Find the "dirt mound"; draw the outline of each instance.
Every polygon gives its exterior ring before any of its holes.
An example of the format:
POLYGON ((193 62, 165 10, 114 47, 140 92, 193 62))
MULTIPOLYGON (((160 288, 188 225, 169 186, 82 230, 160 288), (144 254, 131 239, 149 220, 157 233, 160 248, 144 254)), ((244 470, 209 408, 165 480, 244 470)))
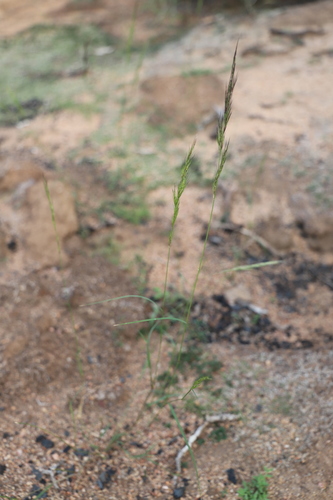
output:
POLYGON ((196 130, 203 120, 213 114, 214 118, 214 109, 220 109, 224 98, 224 89, 222 81, 216 76, 211 74, 190 74, 181 76, 157 76, 147 79, 141 84, 142 98, 139 110, 148 114, 149 122, 155 126, 162 125, 167 125, 171 127, 174 134, 185 134, 196 130))
POLYGON ((59 264, 61 260, 65 263, 67 257, 61 249, 63 240, 78 230, 78 224, 72 190, 61 181, 53 179, 48 180, 46 187, 43 180, 48 173, 42 163, 31 155, 14 153, 13 155, 4 155, 0 164, 1 174, 0 186, 1 202, 1 217, 2 251, 3 257, 7 259, 6 267, 18 270, 21 265, 23 269, 40 268, 59 264), (52 210, 54 210, 56 227, 62 256, 60 256, 55 231, 52 222, 52 210), (51 196, 48 200, 47 188, 51 196))

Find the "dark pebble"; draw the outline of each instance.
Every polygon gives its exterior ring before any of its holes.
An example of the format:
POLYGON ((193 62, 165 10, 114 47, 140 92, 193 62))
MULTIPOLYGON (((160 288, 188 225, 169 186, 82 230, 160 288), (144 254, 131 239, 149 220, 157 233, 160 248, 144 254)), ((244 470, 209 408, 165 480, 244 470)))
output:
POLYGON ((214 245, 218 246, 219 245, 223 242, 223 239, 221 237, 214 235, 210 237, 209 238, 209 242, 214 245))
POLYGON ((75 467, 76 466, 72 465, 66 470, 66 474, 68 478, 69 483, 70 482, 72 481, 72 477, 75 473, 75 467))
POLYGON ((3 464, 0 464, 0 475, 3 475, 5 472, 7 468, 7 466, 3 464))
POLYGON ((100 479, 98 478, 96 482, 97 486, 102 490, 104 489, 104 485, 100 479))
POLYGON ((11 435, 9 434, 11 433, 5 432, 3 434, 3 439, 6 439, 10 438, 11 435))
POLYGON ((255 408, 255 412, 259 412, 258 413, 262 411, 263 410, 263 406, 261 404, 257 404, 255 408))
POLYGON ((173 497, 176 499, 182 498, 185 494, 185 487, 177 487, 179 488, 175 488, 173 492, 173 497))
POLYGON ((41 444, 44 448, 49 449, 53 448, 54 446, 54 442, 43 435, 39 435, 36 439, 36 442, 41 444))
POLYGON ((178 440, 178 436, 173 437, 168 443, 168 446, 172 445, 174 443, 178 440))
POLYGON ((235 474, 235 470, 232 468, 231 468, 226 471, 227 473, 228 481, 234 484, 237 484, 237 479, 235 474))
POLYGON ((35 479, 40 482, 43 477, 43 473, 36 468, 34 467, 32 467, 31 472, 35 477, 35 479))
POLYGON ((112 477, 116 472, 116 470, 111 468, 108 468, 100 474, 96 482, 99 488, 102 489, 109 483, 110 483, 112 477))
POLYGON ((81 448, 77 448, 79 449, 74 450, 74 454, 79 457, 85 457, 89 455, 89 450, 81 448))
POLYGON ((70 451, 71 447, 72 446, 68 445, 63 449, 63 453, 68 453, 70 451))
POLYGON ((143 445, 140 443, 136 441, 133 441, 129 443, 131 444, 129 445, 137 447, 138 448, 143 448, 143 445))
POLYGON ((13 239, 11 240, 7 243, 7 247, 10 251, 14 251, 13 252, 17 250, 17 242, 13 239))

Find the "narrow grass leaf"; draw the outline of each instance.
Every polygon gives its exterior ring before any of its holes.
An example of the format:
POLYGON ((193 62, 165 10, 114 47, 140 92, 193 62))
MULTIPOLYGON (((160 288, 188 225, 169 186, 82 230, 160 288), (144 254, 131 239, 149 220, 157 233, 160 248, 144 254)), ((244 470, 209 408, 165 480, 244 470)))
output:
POLYGON ((129 322, 120 323, 113 325, 115 327, 133 324, 149 322, 153 322, 157 321, 166 320, 174 321, 182 323, 186 325, 187 324, 186 321, 183 320, 179 318, 177 318, 173 316, 167 316, 165 317, 154 318, 150 318, 139 320, 137 320, 129 322))
POLYGON ((117 300, 125 299, 130 298, 139 298, 146 301, 151 302, 154 306, 158 307, 155 301, 147 297, 139 295, 126 295, 117 297, 114 298, 106 299, 89 303, 79 305, 81 306, 79 307, 84 307, 98 304, 105 303, 117 300))
POLYGON ((225 144, 225 133, 232 111, 232 97, 237 79, 235 74, 236 68, 237 46, 236 44, 228 85, 225 94, 225 104, 223 118, 219 121, 218 130, 218 135, 217 140, 219 151, 219 158, 212 186, 212 200, 209 218, 201 254, 198 267, 192 287, 190 299, 188 305, 186 317, 186 326, 183 330, 178 355, 178 364, 179 364, 184 343, 186 333, 189 323, 191 311, 198 282, 204 264, 204 260, 211 226, 217 193, 218 183, 221 174, 227 159, 227 155, 229 143, 225 144))
POLYGON ((53 485, 51 484, 49 485, 44 488, 39 493, 35 498, 36 499, 44 498, 44 495, 47 491, 53 487, 53 485))
POLYGON ((257 263, 249 265, 237 266, 232 268, 224 269, 221 272, 221 273, 237 271, 246 271, 263 267, 267 266, 271 266, 283 263, 283 261, 271 261, 267 262, 257 263))
POLYGON ((55 213, 54 207, 49 188, 46 178, 44 176, 43 180, 44 184, 44 188, 48 201, 49 207, 50 209, 52 222, 56 238, 58 252, 59 256, 60 268, 62 268, 62 256, 60 239, 59 234, 57 228, 55 213))
POLYGON ((119 446, 120 442, 120 441, 123 435, 125 435, 125 433, 116 432, 111 438, 108 443, 106 447, 106 452, 110 451, 110 449, 114 446, 118 444, 119 446))

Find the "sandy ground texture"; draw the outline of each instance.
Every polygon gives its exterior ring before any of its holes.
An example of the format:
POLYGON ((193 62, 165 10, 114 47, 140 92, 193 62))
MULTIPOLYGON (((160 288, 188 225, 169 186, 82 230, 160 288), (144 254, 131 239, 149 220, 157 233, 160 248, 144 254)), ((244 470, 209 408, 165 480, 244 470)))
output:
POLYGON ((199 15, 192 9, 179 11, 133 1, 58 1, 36 2, 13 0, 0 4, 0 28, 5 44, 35 25, 67 26, 93 24, 110 35, 115 44, 89 49, 81 46, 79 73, 66 69, 41 76, 82 85, 74 106, 49 110, 52 94, 30 118, 0 128, 0 499, 172 499, 237 500, 242 483, 269 469, 269 500, 330 500, 333 496, 332 466, 333 374, 332 367, 333 311, 332 85, 333 5, 329 0, 254 13, 222 13, 210 8, 199 15), (228 136, 231 140, 226 168, 219 183, 202 271, 195 294, 179 369, 166 373, 175 357, 172 346, 181 340, 181 328, 175 320, 151 334, 151 362, 158 376, 152 389, 147 357, 147 332, 137 323, 155 313, 151 302, 133 296, 142 294, 159 302, 164 285, 173 207, 172 187, 179 177, 180 167, 195 138, 196 143, 189 184, 183 195, 170 255, 166 315, 183 316, 195 280, 211 208, 211 181, 217 164, 216 128, 218 115, 223 112, 224 90, 238 40, 237 81, 228 136), (196 468, 187 452, 177 472, 176 456, 207 416, 223 414, 235 417, 208 424, 193 446, 196 468), (278 264, 244 272, 229 269, 276 260, 278 264), (212 377, 185 399, 180 399, 200 376, 212 377), (95 92, 102 105, 82 114, 94 101, 95 92))

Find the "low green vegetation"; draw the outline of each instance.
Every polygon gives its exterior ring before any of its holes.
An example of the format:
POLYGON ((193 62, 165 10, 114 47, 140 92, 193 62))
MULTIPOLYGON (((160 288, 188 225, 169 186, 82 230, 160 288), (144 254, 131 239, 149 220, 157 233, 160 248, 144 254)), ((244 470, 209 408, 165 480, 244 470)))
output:
POLYGON ((110 212, 116 216, 129 222, 135 224, 139 224, 147 222, 150 218, 150 214, 146 199, 147 197, 147 190, 145 186, 145 180, 143 176, 137 174, 130 164, 115 171, 108 172, 105 177, 105 183, 110 193, 110 198, 102 201, 98 209, 98 214, 102 220, 105 213, 110 212))
POLYGON ((93 74, 88 74, 92 67, 97 68, 100 63, 94 52, 97 47, 113 44, 114 40, 97 28, 92 26, 60 26, 38 25, 10 39, 0 40, 0 91, 1 95, 0 114, 0 126, 11 126, 25 119, 30 119, 43 112, 50 112, 62 109, 73 109, 87 114, 100 111, 106 94, 97 85, 93 74), (83 100, 83 96, 90 97, 83 100))
POLYGON ((227 439, 227 434, 226 429, 222 426, 218 426, 210 432, 209 437, 212 441, 217 442, 227 439))
POLYGON ((271 478, 270 471, 271 470, 267 470, 263 473, 253 477, 250 481, 244 482, 242 488, 238 490, 239 497, 243 500, 269 500, 268 495, 268 483, 267 479, 271 478))

